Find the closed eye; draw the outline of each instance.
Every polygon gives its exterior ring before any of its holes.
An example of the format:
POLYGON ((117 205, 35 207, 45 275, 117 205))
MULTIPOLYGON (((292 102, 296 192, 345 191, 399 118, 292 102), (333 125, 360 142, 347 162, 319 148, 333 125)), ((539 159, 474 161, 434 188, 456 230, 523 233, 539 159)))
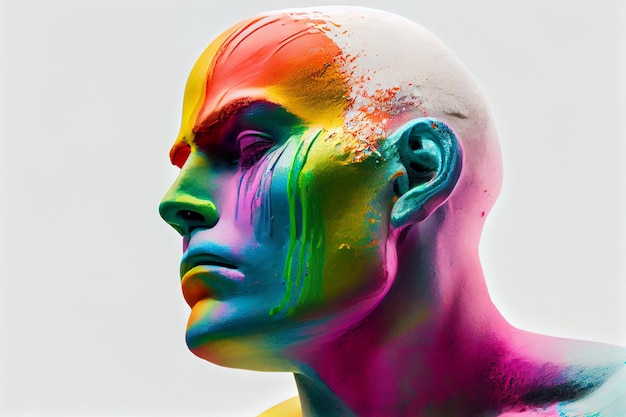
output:
POLYGON ((271 148, 275 146, 275 143, 271 136, 259 131, 251 130, 246 130, 238 134, 236 145, 239 151, 239 158, 241 169, 248 169, 255 165, 271 148))

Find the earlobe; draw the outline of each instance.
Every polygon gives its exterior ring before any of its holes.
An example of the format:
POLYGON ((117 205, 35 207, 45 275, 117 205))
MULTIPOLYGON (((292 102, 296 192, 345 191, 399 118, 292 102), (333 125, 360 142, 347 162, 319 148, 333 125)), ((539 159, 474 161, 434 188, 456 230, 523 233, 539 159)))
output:
POLYGON ((401 127, 387 139, 387 143, 396 147, 400 161, 406 171, 406 177, 402 181, 402 185, 395 187, 400 195, 392 208, 391 217, 391 225, 397 228, 424 220, 433 212, 446 201, 454 188, 460 175, 462 167, 462 148, 454 133, 444 122, 431 118, 420 118, 412 120, 401 127))

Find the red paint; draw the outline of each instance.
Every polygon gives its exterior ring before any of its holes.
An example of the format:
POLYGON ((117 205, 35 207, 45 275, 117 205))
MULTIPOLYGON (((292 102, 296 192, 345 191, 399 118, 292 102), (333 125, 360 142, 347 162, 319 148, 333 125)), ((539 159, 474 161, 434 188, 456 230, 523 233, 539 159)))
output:
POLYGON ((287 15, 264 17, 245 23, 230 36, 222 44, 207 71, 207 80, 206 97, 196 120, 194 131, 204 131, 228 114, 223 114, 221 107, 236 99, 247 98, 268 98, 263 96, 269 88, 284 97, 286 103, 280 103, 293 113, 305 119, 309 119, 308 114, 299 114, 301 108, 310 109, 314 113, 316 107, 336 105, 337 99, 345 102, 346 88, 337 66, 337 58, 342 52, 320 29, 314 27, 305 20, 295 20, 287 15), (262 97, 252 97, 256 94, 262 97))

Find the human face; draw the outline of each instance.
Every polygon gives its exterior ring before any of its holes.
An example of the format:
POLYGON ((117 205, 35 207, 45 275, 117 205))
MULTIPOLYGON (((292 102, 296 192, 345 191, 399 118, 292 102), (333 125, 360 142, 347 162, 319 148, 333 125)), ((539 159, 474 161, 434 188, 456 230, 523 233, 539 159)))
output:
POLYGON ((387 249, 388 217, 394 198, 392 180, 399 166, 381 155, 357 158, 355 139, 345 126, 343 112, 347 105, 346 78, 334 66, 338 48, 322 33, 312 32, 294 38, 309 26, 285 16, 245 22, 218 38, 202 55, 192 70, 186 90, 181 132, 169 155, 182 171, 160 205, 161 216, 184 236, 181 272, 183 294, 191 309, 186 338, 190 349, 199 356, 221 365, 275 370, 280 357, 295 344, 335 337, 364 317, 386 293, 394 274, 387 249))

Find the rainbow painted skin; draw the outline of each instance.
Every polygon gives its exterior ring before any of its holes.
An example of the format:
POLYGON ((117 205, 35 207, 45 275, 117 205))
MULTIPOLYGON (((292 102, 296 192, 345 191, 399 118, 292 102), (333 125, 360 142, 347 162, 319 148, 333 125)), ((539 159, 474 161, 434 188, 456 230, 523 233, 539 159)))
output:
MULTIPOLYGON (((416 24, 386 13, 358 8, 328 8, 277 12, 240 23, 213 41, 194 66, 185 91, 182 128, 169 156, 182 172, 160 205, 161 216, 183 235, 182 289, 191 310, 186 341, 195 355, 221 365, 251 369, 294 372, 304 416, 396 415, 419 416, 524 415, 623 415, 626 354, 623 349, 544 337, 517 330, 504 321, 488 298, 476 249, 484 220, 501 186, 497 138, 484 100, 466 73, 440 42, 416 24), (619 387, 599 398, 596 393, 613 385, 619 387), (402 43, 414 46, 409 54, 402 43)), ((263 415, 299 414, 298 408, 291 403, 263 415)))

